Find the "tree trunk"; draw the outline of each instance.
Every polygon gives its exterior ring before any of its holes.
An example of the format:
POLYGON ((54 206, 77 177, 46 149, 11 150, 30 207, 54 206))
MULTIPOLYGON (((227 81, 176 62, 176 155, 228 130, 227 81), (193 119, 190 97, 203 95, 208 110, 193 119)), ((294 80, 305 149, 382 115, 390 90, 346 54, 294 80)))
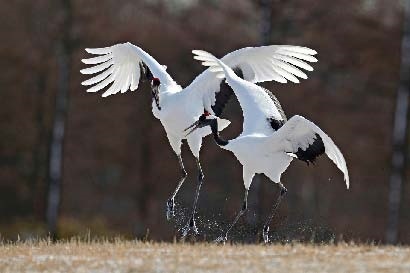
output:
MULTIPOLYGON (((271 42, 272 20, 272 0, 259 0, 260 14, 260 45, 267 45, 271 42)), ((261 175, 256 174, 253 180, 252 185, 253 191, 257 194, 252 194, 248 196, 249 204, 258 204, 256 214, 254 218, 250 213, 246 218, 248 223, 254 225, 260 222, 261 217, 263 210, 262 211, 263 203, 259 200, 263 200, 264 191, 260 184, 262 183, 261 175)))
POLYGON ((56 51, 58 67, 58 77, 55 112, 50 147, 49 170, 49 187, 47 211, 47 223, 50 234, 55 239, 57 235, 57 223, 60 200, 63 160, 63 147, 68 100, 70 64, 70 36, 72 9, 70 0, 62 0, 61 5, 63 20, 60 38, 56 46, 56 51))
POLYGON ((261 17, 260 30, 260 41, 261 45, 267 45, 271 42, 272 22, 272 4, 273 6, 272 0, 260 0, 261 17))
POLYGON ((386 242, 390 244, 397 244, 399 215, 401 196, 401 190, 402 184, 405 178, 406 154, 408 125, 409 87, 410 89, 410 0, 408 0, 403 3, 405 5, 401 54, 401 66, 399 87, 397 92, 396 107, 394 119, 393 140, 393 147, 391 167, 390 184, 388 211, 388 223, 386 233, 386 242))
POLYGON ((31 191, 33 195, 32 201, 33 211, 35 218, 44 220, 45 216, 45 195, 44 190, 46 186, 45 178, 47 177, 46 163, 47 161, 48 129, 45 123, 45 94, 46 82, 45 71, 40 71, 36 78, 36 98, 35 121, 37 131, 36 142, 35 146, 33 148, 32 153, 33 166, 30 179, 31 183, 31 191))

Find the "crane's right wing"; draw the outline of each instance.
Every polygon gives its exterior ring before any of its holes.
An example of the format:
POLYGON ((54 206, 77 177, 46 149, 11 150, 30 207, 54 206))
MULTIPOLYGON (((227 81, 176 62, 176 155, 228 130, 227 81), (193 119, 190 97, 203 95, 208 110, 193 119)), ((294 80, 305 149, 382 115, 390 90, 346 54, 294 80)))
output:
POLYGON ((89 86, 93 85, 86 92, 97 92, 105 88, 112 83, 112 85, 101 95, 105 97, 119 92, 124 93, 128 90, 134 91, 138 88, 141 72, 148 74, 159 79, 162 86, 177 85, 166 71, 166 67, 160 64, 151 56, 139 47, 127 42, 128 43, 118 44, 110 47, 100 48, 86 48, 87 52, 98 56, 82 60, 83 63, 93 65, 92 67, 86 68, 79 71, 83 74, 98 74, 95 76, 82 82, 82 85, 89 86))
POLYGON ((301 116, 296 115, 291 118, 273 135, 270 138, 275 141, 275 145, 272 146, 272 149, 283 149, 291 155, 306 162, 312 162, 321 154, 325 153, 343 173, 347 188, 349 188, 349 176, 345 160, 342 153, 329 136, 320 129, 317 125, 301 116))
MULTIPOLYGON (((286 84, 288 80, 295 83, 299 83, 299 78, 306 79, 307 75, 300 69, 311 71, 314 69, 306 62, 318 62, 314 56, 316 51, 306 47, 286 45, 269 45, 271 46, 251 47, 243 48, 232 52, 224 56, 221 61, 234 70, 238 76, 250 82, 255 83, 269 81, 275 81, 286 84)), ((224 85, 224 82, 208 69, 195 78, 194 81, 186 88, 195 92, 200 92, 204 103, 205 109, 218 116, 220 116, 227 102, 232 95, 232 91, 224 85)), ((197 55, 193 58, 202 61, 205 66, 208 61, 195 53, 199 52, 195 50, 192 52, 197 55)))

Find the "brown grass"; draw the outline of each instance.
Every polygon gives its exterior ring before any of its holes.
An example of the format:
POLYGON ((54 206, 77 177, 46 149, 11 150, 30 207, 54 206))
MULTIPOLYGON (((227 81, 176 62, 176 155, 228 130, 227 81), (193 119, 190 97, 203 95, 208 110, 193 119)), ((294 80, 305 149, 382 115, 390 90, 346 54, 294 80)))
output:
POLYGON ((4 244, 0 246, 0 272, 96 272, 195 272, 298 272, 410 272, 410 247, 377 246, 348 244, 328 245, 295 244, 253 245, 220 245, 200 243, 194 244, 184 243, 149 243, 117 240, 113 242, 103 241, 89 243, 77 240, 72 240, 68 242, 52 243, 47 241, 4 244))

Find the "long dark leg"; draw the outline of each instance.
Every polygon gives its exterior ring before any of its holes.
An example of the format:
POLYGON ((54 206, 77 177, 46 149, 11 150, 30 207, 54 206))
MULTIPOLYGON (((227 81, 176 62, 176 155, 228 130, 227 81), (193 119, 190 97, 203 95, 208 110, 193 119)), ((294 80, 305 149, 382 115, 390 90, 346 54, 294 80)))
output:
POLYGON ((279 197, 273 206, 271 212, 266 221, 263 228, 263 238, 265 243, 268 243, 269 241, 269 225, 273 218, 280 203, 287 191, 283 184, 279 183, 280 191, 279 197))
POLYGON ((233 227, 237 222, 242 215, 247 211, 248 205, 247 198, 248 200, 248 189, 245 189, 245 193, 242 207, 241 209, 236 216, 234 220, 229 226, 226 232, 215 240, 215 242, 224 242, 227 240, 229 232, 230 232, 233 227))
POLYGON ((184 237, 188 234, 189 230, 193 230, 194 234, 198 234, 198 231, 196 227, 195 221, 195 217, 198 199, 199 199, 199 195, 202 184, 204 177, 204 176, 200 163, 199 158, 196 158, 196 160, 198 171, 198 183, 197 187, 194 201, 192 210, 192 214, 187 225, 182 231, 182 236, 184 237))
POLYGON ((187 176, 187 172, 185 170, 182 158, 180 154, 178 156, 180 168, 181 169, 182 175, 179 181, 177 186, 172 195, 167 202, 167 208, 166 212, 167 218, 168 220, 174 216, 175 216, 175 204, 174 199, 180 188, 184 182, 187 176))

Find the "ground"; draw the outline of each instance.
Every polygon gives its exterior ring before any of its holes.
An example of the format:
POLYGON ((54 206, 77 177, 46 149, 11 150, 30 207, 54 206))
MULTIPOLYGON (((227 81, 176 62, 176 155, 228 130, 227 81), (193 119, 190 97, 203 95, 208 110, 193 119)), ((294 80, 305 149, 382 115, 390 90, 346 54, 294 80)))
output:
POLYGON ((18 243, 3 243, 0 247, 0 272, 6 273, 13 272, 91 272, 95 273, 104 272, 217 272, 284 272, 288 273, 293 272, 410 272, 410 247, 403 247, 364 245, 343 243, 326 245, 304 244, 273 244, 269 245, 257 244, 252 245, 232 244, 221 245, 201 243, 159 243, 117 240, 113 241, 86 242, 74 240, 68 242, 52 243, 47 241, 18 243))

